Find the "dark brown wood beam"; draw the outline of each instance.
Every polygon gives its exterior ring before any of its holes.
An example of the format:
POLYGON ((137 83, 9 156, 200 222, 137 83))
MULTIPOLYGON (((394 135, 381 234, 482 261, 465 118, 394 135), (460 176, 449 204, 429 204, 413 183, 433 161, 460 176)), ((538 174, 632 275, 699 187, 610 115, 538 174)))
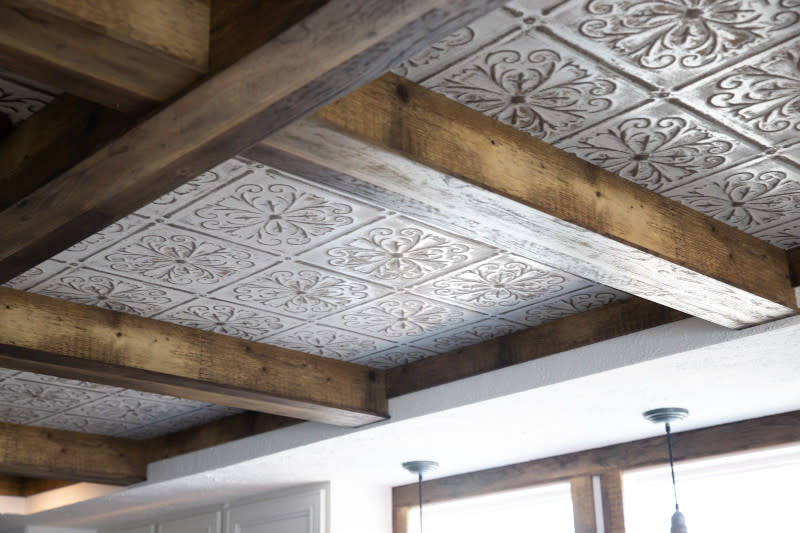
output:
MULTIPOLYGON (((423 483, 423 503, 440 502, 565 480, 580 476, 599 475, 630 469, 666 464, 668 460, 663 436, 646 439, 579 452, 427 481, 423 483)), ((787 413, 678 433, 673 435, 673 453, 676 461, 696 459, 800 442, 800 411, 787 413)), ((393 488, 393 505, 400 507, 415 506, 417 499, 417 484, 411 484, 393 488)))
POLYGON ((0 473, 13 476, 32 477, 125 485, 145 480, 146 476, 146 461, 141 442, 133 440, 4 423, 0 423, 0 473))
POLYGON ((180 455, 289 426, 303 422, 302 420, 255 412, 245 412, 217 420, 206 424, 147 440, 143 444, 147 451, 148 463, 180 455))
POLYGON ((667 307, 639 298, 618 302, 549 322, 515 333, 496 338, 444 354, 430 357, 402 366, 390 369, 386 372, 387 394, 390 398, 539 358, 557 353, 688 318, 685 314, 667 307))
POLYGON ((582 160, 419 85, 389 73, 313 115, 269 137, 247 155, 268 163, 305 166, 307 175, 395 210, 595 281, 729 327, 740 328, 795 314, 796 303, 784 251, 582 160))
POLYGON ((618 470, 614 470, 600 475, 601 497, 602 498, 604 531, 611 533, 625 533, 623 498, 623 485, 622 472, 618 470))
POLYGON ((235 155, 272 132, 334 100, 387 70, 393 65, 502 4, 502 0, 400 0, 388 3, 382 0, 332 0, 293 27, 231 65, 65 173, 0 214, 0 282, 8 280, 173 189, 221 161, 235 155))
POLYGON ((83 98, 124 112, 141 113, 172 97, 207 71, 210 11, 207 0, 1 0, 0 5, 0 67, 58 88, 83 98))
POLYGON ((133 119, 113 110, 68 94, 63 94, 56 97, 39 111, 23 122, 5 138, 0 140, 0 193, 0 210, 8 208, 81 160, 90 155, 133 125, 133 119))
POLYGON ((328 0, 239 0, 232 2, 228 0, 211 0, 211 24, 209 62, 209 72, 213 73, 221 70, 275 37, 288 28, 297 23, 328 2, 328 0))
POLYGON ((791 277, 792 286, 796 288, 800 286, 800 247, 787 251, 788 258, 791 277))
POLYGON ((347 426, 358 426, 388 417, 383 373, 363 366, 113 311, 0 287, 0 367, 28 371, 146 391, 274 414, 347 426))

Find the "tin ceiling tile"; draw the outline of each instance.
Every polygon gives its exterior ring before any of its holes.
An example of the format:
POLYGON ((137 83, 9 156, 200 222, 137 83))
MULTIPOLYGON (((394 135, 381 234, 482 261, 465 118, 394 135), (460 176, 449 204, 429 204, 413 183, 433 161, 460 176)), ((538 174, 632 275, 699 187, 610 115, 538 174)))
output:
POLYGON ((0 71, 0 113, 7 115, 14 127, 43 107, 52 100, 53 95, 17 77, 13 78, 0 71))
POLYGON ((449 270, 481 259, 494 253, 493 249, 485 245, 432 228, 400 216, 393 216, 375 222, 322 246, 300 255, 301 260, 314 263, 370 281, 396 288, 417 284, 449 270))
POLYGON ((800 9, 793 0, 725 0, 706 2, 683 0, 584 0, 574 2, 562 9, 555 10, 549 22, 551 31, 572 44, 594 53, 598 58, 663 89, 674 89, 717 69, 764 49, 796 33, 800 16, 800 9))
POLYGON ((439 353, 447 352, 506 335, 525 329, 523 325, 505 320, 494 318, 490 318, 485 320, 439 334, 433 335, 414 343, 414 347, 427 349, 439 353))
POLYGON ((290 255, 312 247, 348 231, 379 214, 380 210, 311 184, 287 173, 258 164, 250 163, 245 165, 246 171, 234 181, 171 217, 174 223, 234 243, 238 243, 272 253, 290 255))
POLYGON ((323 325, 311 324, 270 337, 267 341, 270 344, 315 355, 349 361, 386 349, 395 343, 375 337, 323 325))
MULTIPOLYGON (((741 62, 682 91, 681 96, 714 118, 761 141, 770 147, 795 142, 800 132, 800 37, 741 62)), ((792 28, 795 34, 799 33, 800 21, 792 28)), ((794 9, 800 14, 800 6, 794 9)))
POLYGON ((592 285, 567 294, 558 296, 548 300, 514 310, 500 316, 504 318, 530 327, 592 309, 630 298, 629 294, 600 285, 592 285))
POLYGON ((700 181, 666 192, 667 196, 732 226, 751 234, 759 233, 768 228, 784 224, 800 218, 800 184, 798 169, 782 162, 778 158, 766 157, 761 160, 720 172, 700 181))
POLYGON ((410 346, 398 346, 388 350, 354 360, 355 363, 367 365, 374 368, 383 369, 387 369, 411 363, 437 354, 436 352, 410 346))
POLYGON ((552 142, 643 102, 648 96, 646 91, 621 77, 601 64, 597 63, 539 31, 531 29, 512 38, 481 49, 478 53, 426 80, 423 85, 500 121, 546 141, 552 142))
POLYGON ((711 125, 704 119, 668 101, 660 100, 602 122, 554 145, 656 192, 662 192, 690 182, 760 155, 762 151, 758 146, 711 125))
POLYGON ((73 302, 141 316, 150 317, 167 308, 175 306, 192 298, 191 293, 156 285, 147 281, 128 278, 115 274, 81 267, 61 271, 30 289, 33 292, 43 295, 68 300, 73 302))
POLYGON ((185 326, 250 340, 258 340, 284 330, 300 325, 301 321, 296 319, 278 315, 267 311, 259 310, 233 303, 220 301, 207 298, 199 298, 178 306, 155 317, 156 319, 174 323, 185 326))
POLYGON ((351 307, 386 294, 388 289, 376 284, 303 263, 287 261, 277 264, 237 283, 223 288, 213 293, 215 298, 272 311, 293 317, 300 320, 313 320, 351 307))
POLYGON ((488 259, 449 273, 413 289, 414 293, 491 314, 499 313, 589 285, 587 281, 577 277, 515 255, 507 254, 488 259))

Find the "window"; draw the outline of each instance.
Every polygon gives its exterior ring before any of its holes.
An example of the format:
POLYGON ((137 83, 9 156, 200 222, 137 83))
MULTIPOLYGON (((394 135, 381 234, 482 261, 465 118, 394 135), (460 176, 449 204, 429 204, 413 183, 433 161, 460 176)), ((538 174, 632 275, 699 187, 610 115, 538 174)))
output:
MULTIPOLYGON (((728 533, 751 533, 755 531, 766 533, 797 531, 796 507, 798 500, 797 481, 800 477, 800 445, 785 448, 741 454, 706 460, 694 461, 676 465, 676 477, 681 511, 685 514, 689 531, 724 531, 728 533)), ((655 531, 668 531, 670 517, 674 508, 669 466, 626 473, 623 478, 626 533, 651 533, 655 531)), ((680 435, 675 440, 680 445, 680 435)))
MULTIPOLYGON (((462 533, 529 533, 533 531, 545 531, 549 533, 574 533, 573 510, 569 483, 559 483, 522 490, 518 490, 436 504, 426 504, 423 508, 423 525, 424 533, 451 533, 455 531, 462 533)), ((408 529, 409 533, 419 533, 419 521, 417 512, 413 509, 409 514, 408 529)))

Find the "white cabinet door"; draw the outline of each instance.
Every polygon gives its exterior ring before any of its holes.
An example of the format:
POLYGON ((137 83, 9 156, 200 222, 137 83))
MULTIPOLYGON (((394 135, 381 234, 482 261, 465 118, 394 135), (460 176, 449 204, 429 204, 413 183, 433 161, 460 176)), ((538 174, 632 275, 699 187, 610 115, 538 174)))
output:
POLYGON ((327 528, 324 515, 326 493, 324 489, 317 488, 312 491, 283 496, 254 503, 239 505, 230 508, 227 514, 227 522, 226 533, 325 533, 327 528))
POLYGON ((221 533, 221 512, 212 512, 200 515, 196 515, 185 518, 162 522, 157 525, 157 533, 221 533))

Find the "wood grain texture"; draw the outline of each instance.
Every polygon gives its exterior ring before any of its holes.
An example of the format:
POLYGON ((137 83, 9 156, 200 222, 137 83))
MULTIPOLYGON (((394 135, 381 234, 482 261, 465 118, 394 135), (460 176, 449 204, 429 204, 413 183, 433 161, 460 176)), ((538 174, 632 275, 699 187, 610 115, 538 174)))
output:
POLYGON ((238 0, 234 2, 227 0, 211 0, 211 27, 209 61, 209 72, 214 73, 235 62, 248 53, 262 45, 301 20, 329 1, 327 0, 238 0))
POLYGON ((39 111, 23 122, 7 137, 0 141, 0 201, 0 210, 11 206, 59 174, 67 170, 128 129, 134 123, 129 117, 99 105, 68 94, 60 94, 39 111))
POLYGON ((27 497, 35 494, 64 487, 76 483, 73 481, 19 477, 0 474, 0 496, 6 496, 27 497))
POLYGON ((146 462, 141 442, 133 440, 4 423, 0 423, 0 472, 14 476, 37 477, 125 485, 145 480, 146 476, 146 462))
POLYGON ((573 510, 574 528, 575 533, 597 533, 597 522, 595 510, 594 492, 592 476, 583 476, 570 479, 570 481, 573 510))
POLYGON ((154 320, 0 287, 0 367, 22 370, 164 394, 212 403, 346 426, 358 426, 388 417, 383 373, 363 366, 154 320))
POLYGON ((600 475, 601 490, 603 506, 603 512, 604 528, 606 533, 625 533, 623 498, 623 480, 621 471, 611 471, 600 475))
POLYGON ((387 394, 390 398, 524 362, 687 318, 685 314, 647 300, 633 298, 559 319, 447 353, 427 358, 386 371, 387 394))
POLYGON ((743 327, 794 314, 796 305, 784 251, 604 170, 423 87, 389 73, 323 109, 312 118, 300 121, 264 140, 262 146, 334 172, 319 178, 331 185, 460 234, 476 238, 543 263, 729 327, 743 327))
POLYGON ((149 439, 143 443, 147 451, 146 455, 149 462, 161 460, 258 434, 297 424, 302 420, 255 412, 244 412, 202 425, 162 436, 149 439))
MULTIPOLYGON (((657 437, 500 467, 423 482, 423 503, 440 502, 566 480, 575 477, 606 474, 628 469, 667 464, 668 460, 664 436, 657 437)), ((673 435, 673 453, 676 461, 702 458, 800 442, 800 410, 787 413, 678 433, 673 435)), ((418 497, 416 483, 393 488, 393 505, 399 507, 416 505, 418 497)))
POLYGON ((382 0, 332 0, 299 23, 200 85, 147 120, 11 208, 0 213, 0 281, 6 281, 130 213, 300 117, 315 110, 377 76, 395 64, 502 4, 501 0, 400 0, 388 3, 382 0))
POLYGON ((800 246, 787 252, 791 277, 792 286, 798 288, 796 287, 800 287, 800 246))
POLYGON ((143 112, 172 97, 206 72, 208 59, 208 30, 210 14, 207 0, 3 0, 0 4, 0 65, 9 70, 56 87, 91 101, 126 112, 143 112))

